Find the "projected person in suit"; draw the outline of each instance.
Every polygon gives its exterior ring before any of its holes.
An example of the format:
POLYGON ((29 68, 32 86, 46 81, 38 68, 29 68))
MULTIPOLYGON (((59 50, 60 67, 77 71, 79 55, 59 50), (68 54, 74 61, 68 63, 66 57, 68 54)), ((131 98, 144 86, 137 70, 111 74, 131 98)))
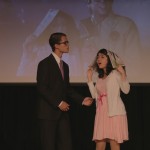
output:
POLYGON ((73 100, 82 105, 90 106, 92 102, 92 98, 87 97, 85 98, 77 93, 70 87, 69 78, 69 68, 68 64, 63 61, 62 60, 62 55, 69 52, 69 43, 66 34, 57 32, 52 34, 51 35, 49 39, 49 43, 52 49, 52 53, 38 64, 37 77, 37 87, 39 95, 38 104, 38 115, 40 128, 41 140, 41 144, 42 150, 72 150, 70 127, 70 123, 68 113, 70 107, 69 100, 73 100), (60 64, 61 60, 63 64, 63 73, 61 73, 60 64))
POLYGON ((81 21, 80 27, 81 37, 83 40, 83 46, 82 50, 83 54, 83 62, 85 66, 84 68, 87 68, 92 57, 90 56, 93 56, 97 49, 102 48, 110 49, 117 53, 126 62, 127 70, 128 73, 133 80, 134 82, 135 77, 139 74, 132 68, 140 68, 141 60, 141 47, 139 34, 138 29, 134 21, 127 17, 117 14, 116 15, 112 9, 113 4, 113 0, 87 0, 87 6, 91 15, 89 17, 82 20, 81 21))
POLYGON ((64 60, 71 65, 72 65, 71 72, 71 76, 77 76, 80 72, 76 71, 78 70, 82 70, 79 68, 81 67, 80 63, 76 63, 81 61, 80 60, 80 54, 78 48, 79 31, 77 29, 75 21, 71 15, 59 9, 49 9, 47 13, 43 18, 42 20, 37 26, 33 33, 27 37, 23 44, 23 51, 20 63, 17 71, 17 75, 20 76, 34 76, 38 62, 48 55, 50 53, 50 49, 48 43, 47 45, 47 40, 49 37, 49 33, 58 32, 62 32, 66 33, 71 40, 70 45, 71 49, 69 54, 65 56, 64 60))

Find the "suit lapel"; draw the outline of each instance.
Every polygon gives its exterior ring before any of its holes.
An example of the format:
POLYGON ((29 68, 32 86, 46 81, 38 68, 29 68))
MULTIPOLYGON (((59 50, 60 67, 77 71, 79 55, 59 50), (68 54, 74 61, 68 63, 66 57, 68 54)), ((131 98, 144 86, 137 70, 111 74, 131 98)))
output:
MULTIPOLYGON (((57 62, 52 54, 50 54, 50 57, 49 55, 52 67, 54 70, 52 70, 56 72, 55 76, 56 75, 58 75, 59 78, 63 80, 64 80, 61 73, 60 69, 57 62)), ((64 63, 63 62, 63 64, 64 64, 64 63)), ((65 75, 64 74, 64 76, 65 76, 65 75)))

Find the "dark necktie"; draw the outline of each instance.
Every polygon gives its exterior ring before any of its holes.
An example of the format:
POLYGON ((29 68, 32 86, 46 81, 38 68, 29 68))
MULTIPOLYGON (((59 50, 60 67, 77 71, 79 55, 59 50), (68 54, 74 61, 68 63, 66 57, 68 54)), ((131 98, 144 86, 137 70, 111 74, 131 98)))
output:
POLYGON ((63 66, 63 62, 64 61, 60 60, 60 70, 63 78, 64 80, 64 71, 63 66))

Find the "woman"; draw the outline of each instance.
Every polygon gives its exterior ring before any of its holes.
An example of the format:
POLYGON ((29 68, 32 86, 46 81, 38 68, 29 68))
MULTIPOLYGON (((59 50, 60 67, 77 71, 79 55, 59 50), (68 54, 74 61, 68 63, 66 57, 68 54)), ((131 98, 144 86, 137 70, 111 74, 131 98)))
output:
POLYGON ((120 58, 114 53, 105 49, 102 49, 97 52, 96 58, 93 65, 89 68, 87 72, 88 84, 92 97, 96 99, 96 112, 94 130, 93 140, 96 142, 96 150, 105 150, 107 140, 108 142, 109 140, 110 144, 111 150, 120 150, 120 143, 122 143, 126 140, 128 140, 128 128, 126 112, 125 107, 122 100, 120 96, 120 90, 127 95, 130 89, 130 86, 126 76, 126 71, 125 73, 124 65, 120 58), (94 84, 92 80, 93 73, 95 70, 98 74, 98 78, 95 85, 94 84))

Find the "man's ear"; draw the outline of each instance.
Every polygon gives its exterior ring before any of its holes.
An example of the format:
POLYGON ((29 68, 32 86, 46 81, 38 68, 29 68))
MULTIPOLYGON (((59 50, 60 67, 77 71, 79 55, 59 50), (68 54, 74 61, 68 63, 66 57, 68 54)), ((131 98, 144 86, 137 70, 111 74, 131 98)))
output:
POLYGON ((55 44, 54 46, 56 50, 57 49, 59 48, 59 44, 55 44))

